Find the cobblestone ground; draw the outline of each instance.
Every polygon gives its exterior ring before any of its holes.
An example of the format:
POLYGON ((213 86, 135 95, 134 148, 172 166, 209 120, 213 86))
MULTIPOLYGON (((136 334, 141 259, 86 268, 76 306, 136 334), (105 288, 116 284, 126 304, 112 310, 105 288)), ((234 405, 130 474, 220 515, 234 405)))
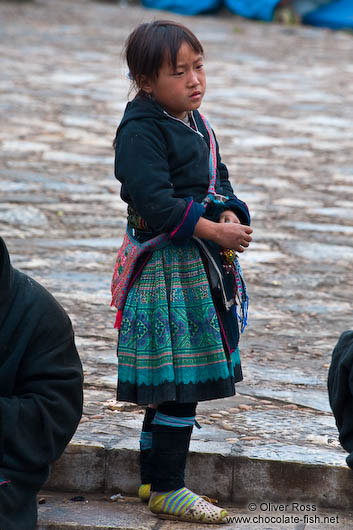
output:
MULTIPOLYGON (((200 406, 200 422, 220 429, 223 439, 245 454, 297 458, 297 447, 304 447, 309 461, 344 461, 344 453, 337 447, 337 437, 326 394, 326 378, 332 349, 342 331, 352 327, 353 191, 353 40, 350 34, 306 27, 291 27, 247 21, 225 13, 218 16, 189 18, 167 15, 188 24, 202 40, 207 54, 208 91, 202 107, 214 126, 238 196, 247 201, 253 217, 254 239, 251 249, 241 257, 251 299, 250 323, 242 342, 244 378, 237 398, 200 406)), ((119 410, 130 414, 132 423, 137 417, 138 407, 114 403, 116 379, 114 313, 110 308, 110 279, 115 257, 125 227, 125 206, 119 198, 119 186, 113 175, 112 141, 126 102, 129 89, 120 55, 124 39, 135 24, 161 15, 138 7, 124 8, 116 4, 81 0, 38 0, 30 3, 0 2, 0 87, 2 116, 0 134, 0 224, 15 266, 41 282, 59 299, 72 318, 85 371, 86 398, 85 415, 76 437, 99 437, 106 444, 119 434, 119 410)))

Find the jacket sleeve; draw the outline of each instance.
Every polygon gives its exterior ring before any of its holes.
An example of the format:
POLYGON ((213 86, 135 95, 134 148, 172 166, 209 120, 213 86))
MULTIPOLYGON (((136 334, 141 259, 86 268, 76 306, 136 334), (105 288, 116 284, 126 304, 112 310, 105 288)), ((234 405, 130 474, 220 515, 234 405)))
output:
POLYGON ((34 330, 20 364, 17 369, 16 386, 13 395, 0 397, 0 465, 16 471, 29 472, 38 470, 58 459, 73 435, 81 418, 82 410, 82 366, 75 346, 72 328, 68 317, 61 307, 48 304, 45 308, 45 312, 38 320, 34 320, 34 330))
POLYGON ((229 178, 228 170, 226 166, 221 160, 218 143, 216 138, 217 158, 217 169, 219 173, 220 180, 220 184, 222 188, 222 194, 229 197, 229 199, 224 205, 225 209, 229 209, 233 211, 238 217, 242 224, 250 225, 250 216, 248 208, 246 203, 237 198, 234 192, 231 184, 229 178))
POLYGON ((122 192, 127 194, 134 208, 153 231, 169 233, 173 239, 185 239, 193 234, 196 223, 204 211, 203 205, 195 202, 192 197, 182 198, 175 198, 169 170, 166 144, 163 136, 157 127, 149 126, 137 128, 134 123, 128 123, 119 133, 117 137, 115 156, 115 176, 122 184, 122 192))
POLYGON ((330 405, 334 415, 339 433, 339 437, 341 445, 346 451, 352 453, 347 459, 348 466, 353 467, 353 391, 353 331, 349 330, 342 333, 332 353, 332 358, 328 374, 328 392, 330 405))

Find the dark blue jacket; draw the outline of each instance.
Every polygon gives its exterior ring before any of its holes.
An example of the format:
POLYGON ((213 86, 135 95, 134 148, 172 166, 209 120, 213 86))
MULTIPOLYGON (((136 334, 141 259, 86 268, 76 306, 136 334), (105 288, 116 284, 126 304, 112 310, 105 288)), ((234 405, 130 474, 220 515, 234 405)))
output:
MULTIPOLYGON (((121 198, 135 209, 146 222, 151 231, 157 233, 166 232, 182 239, 192 236, 197 221, 204 212, 201 202, 207 194, 209 179, 209 134, 198 111, 193 112, 196 131, 182 121, 167 114, 158 103, 148 97, 136 97, 132 102, 128 103, 123 117, 117 131, 115 146, 115 176, 121 183, 121 198)), ((222 163, 217 144, 217 172, 216 193, 230 197, 221 209, 232 209, 243 224, 251 224, 247 205, 235 196, 229 180, 227 167, 222 163)), ((216 212, 208 210, 205 215, 218 222, 220 211, 216 212)))
POLYGON ((65 311, 46 290, 31 278, 12 267, 4 241, 0 237, 0 530, 34 530, 37 517, 36 494, 48 477, 49 465, 61 455, 76 429, 82 413, 82 367, 75 345, 71 323, 65 311))

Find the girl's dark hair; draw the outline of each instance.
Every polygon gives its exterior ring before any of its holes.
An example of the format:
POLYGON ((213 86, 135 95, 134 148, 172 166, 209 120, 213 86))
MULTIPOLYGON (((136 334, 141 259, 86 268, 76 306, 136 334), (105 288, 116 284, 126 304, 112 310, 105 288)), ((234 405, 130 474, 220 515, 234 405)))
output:
MULTIPOLYGON (((129 70, 129 76, 140 97, 145 94, 140 88, 140 83, 143 75, 148 79, 153 80, 157 78, 161 67, 167 57, 174 69, 176 68, 177 56, 180 46, 185 42, 189 44, 197 54, 204 54, 202 45, 195 35, 188 28, 181 24, 174 21, 166 20, 157 20, 150 23, 144 23, 138 26, 129 36, 125 44, 125 56, 129 70)), ((116 135, 112 146, 115 147, 117 137, 116 135)))
POLYGON ((129 70, 129 74, 135 85, 139 88, 141 76, 153 80, 157 78, 161 67, 166 58, 170 61, 171 65, 176 68, 177 55, 180 47, 184 42, 188 43, 197 53, 203 54, 203 48, 200 42, 194 34, 188 28, 181 24, 174 21, 164 20, 157 20, 150 23, 144 23, 140 25, 131 33, 126 42, 125 47, 125 55, 129 70))

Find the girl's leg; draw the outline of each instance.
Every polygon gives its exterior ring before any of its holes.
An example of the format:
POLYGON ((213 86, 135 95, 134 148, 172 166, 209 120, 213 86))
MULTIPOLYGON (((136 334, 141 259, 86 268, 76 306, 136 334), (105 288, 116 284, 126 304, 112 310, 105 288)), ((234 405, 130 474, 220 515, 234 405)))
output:
POLYGON ((184 473, 191 435, 194 423, 197 403, 185 403, 181 404, 174 402, 166 402, 158 405, 153 422, 151 461, 154 470, 154 474, 152 484, 152 491, 168 491, 178 489, 184 486, 184 473))
POLYGON ((150 496, 150 490, 152 479, 152 469, 150 461, 150 456, 152 445, 152 424, 156 411, 156 405, 149 405, 146 409, 140 437, 140 467, 141 485, 138 492, 139 497, 144 501, 148 501, 150 496))
POLYGON ((194 522, 217 523, 226 522, 225 518, 228 514, 226 511, 212 505, 185 487, 184 480, 185 468, 193 426, 195 422, 196 403, 179 404, 174 402, 167 402, 158 406, 153 423, 151 458, 151 464, 153 468, 152 491, 148 507, 161 518, 190 521, 194 522))

